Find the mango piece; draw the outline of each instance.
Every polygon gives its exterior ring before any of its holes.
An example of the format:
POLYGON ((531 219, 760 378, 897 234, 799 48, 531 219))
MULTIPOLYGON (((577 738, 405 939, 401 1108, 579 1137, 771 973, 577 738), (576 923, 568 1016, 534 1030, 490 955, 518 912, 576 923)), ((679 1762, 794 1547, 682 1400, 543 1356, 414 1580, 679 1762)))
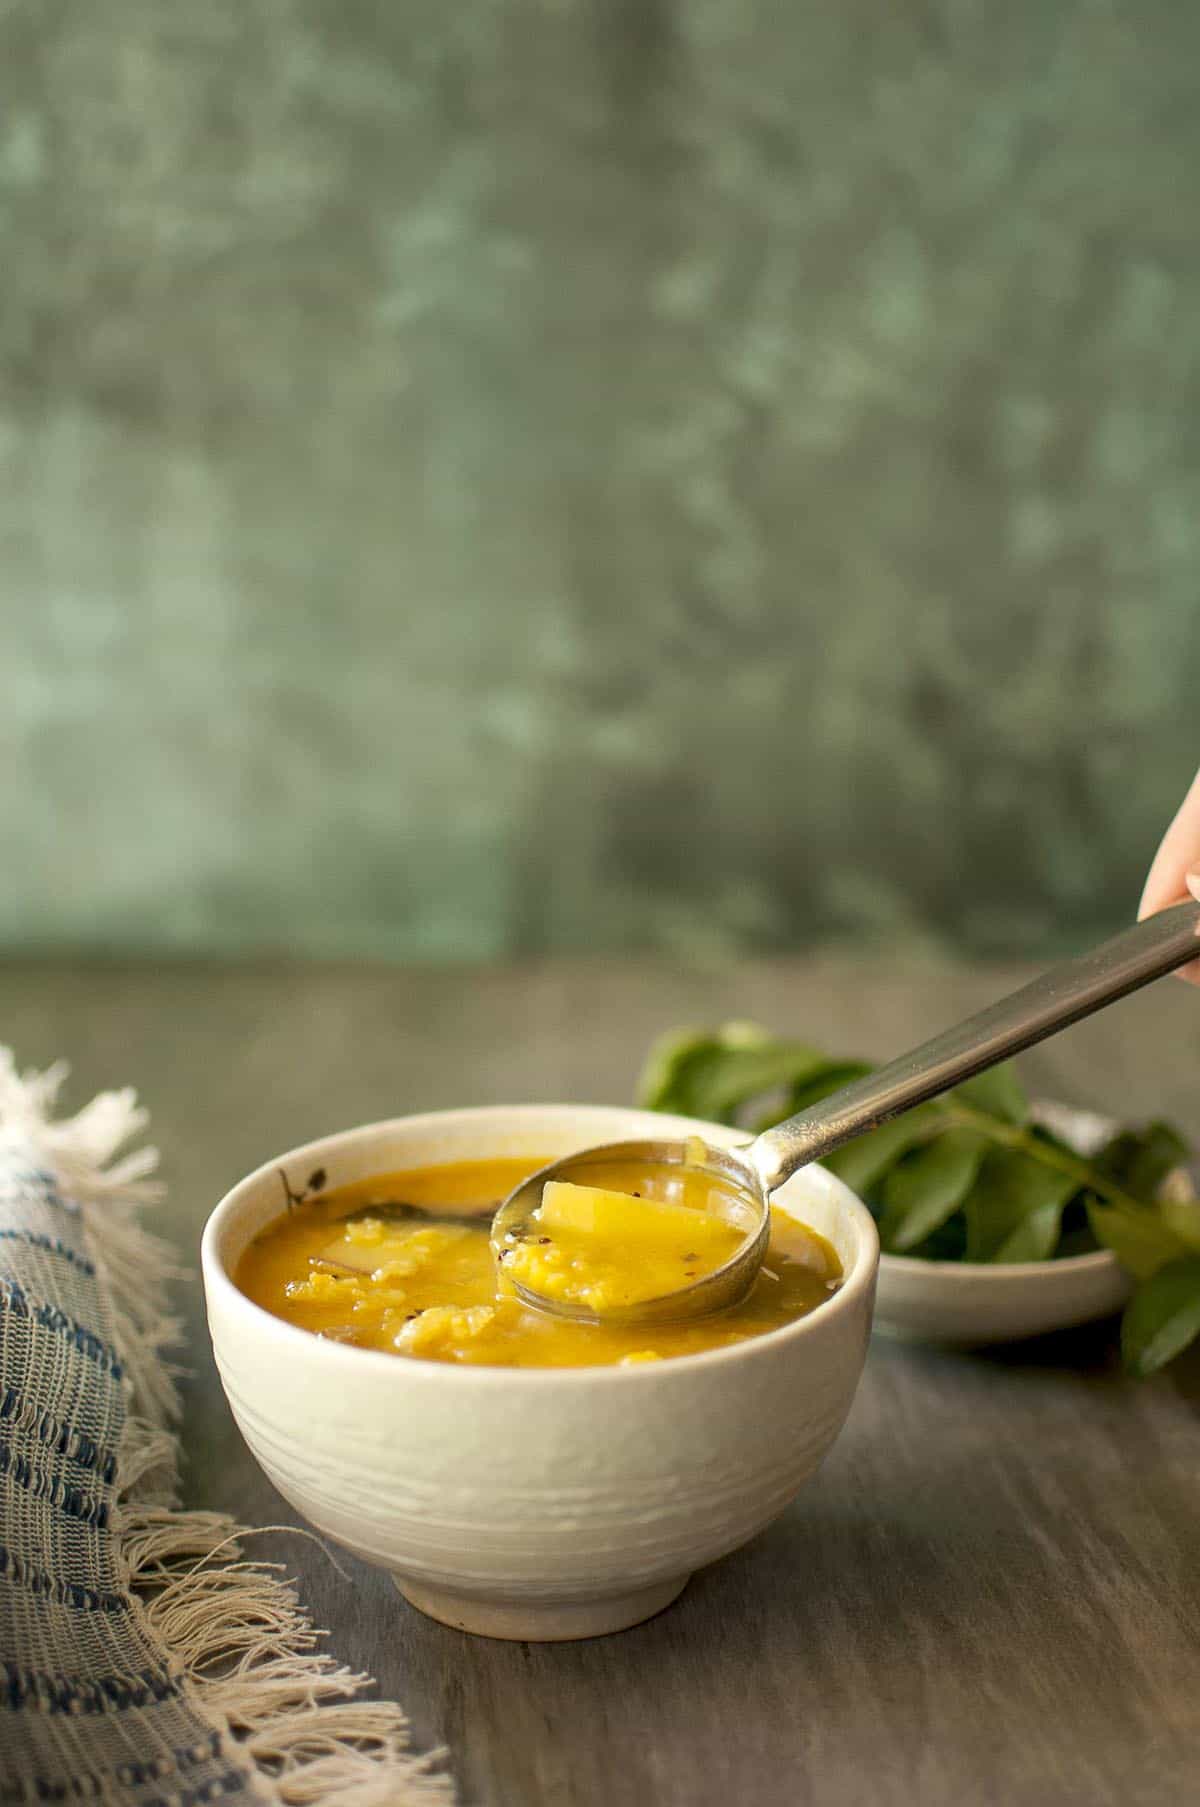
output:
POLYGON ((552 1180, 544 1186, 539 1221, 549 1231, 573 1231, 602 1238, 614 1245, 704 1239, 716 1236, 727 1240, 730 1228, 726 1222, 690 1207, 642 1198, 627 1193, 552 1180))

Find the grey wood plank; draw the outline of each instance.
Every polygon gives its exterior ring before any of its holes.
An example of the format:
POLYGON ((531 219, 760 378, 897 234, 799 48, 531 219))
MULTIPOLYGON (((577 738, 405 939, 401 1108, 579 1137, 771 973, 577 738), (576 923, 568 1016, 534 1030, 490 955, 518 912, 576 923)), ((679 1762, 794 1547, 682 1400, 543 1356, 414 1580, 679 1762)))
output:
MULTIPOLYGON (((347 1558, 348 1583, 311 1543, 268 1533, 261 1548, 288 1562, 342 1659, 368 1668, 408 1707, 420 1743, 449 1742, 465 1800, 477 1807, 800 1807, 959 1806, 1150 1807, 1191 1798, 1200 1718, 1200 1572, 1195 1503, 1200 1457, 1200 1359, 1140 1387, 1118 1374, 1109 1326, 986 1355, 952 1355, 876 1340, 853 1415, 825 1468, 780 1522, 746 1550, 695 1579, 676 1608, 631 1633, 572 1646, 537 1647, 472 1640, 420 1618, 383 1579, 347 1558)), ((209 1206, 240 1172, 294 1141, 395 1111, 504 1098, 626 1098, 646 1039, 671 1022, 750 1014, 839 1048, 885 1055, 984 1000, 1021 973, 921 971, 827 959, 688 973, 634 961, 485 971, 35 965, 0 968, 0 1033, 29 1065, 68 1053, 76 1102, 104 1083, 135 1082, 152 1110, 171 1190, 162 1225, 191 1254, 209 1206)), ((1038 1087, 1074 1101, 1134 1113, 1165 1112, 1196 1131, 1200 995, 1169 982, 1070 1032, 1029 1057, 1038 1087)), ((191 1369, 185 1430, 188 1497, 266 1525, 294 1521, 242 1448, 212 1372, 196 1281, 185 1288, 191 1369)))

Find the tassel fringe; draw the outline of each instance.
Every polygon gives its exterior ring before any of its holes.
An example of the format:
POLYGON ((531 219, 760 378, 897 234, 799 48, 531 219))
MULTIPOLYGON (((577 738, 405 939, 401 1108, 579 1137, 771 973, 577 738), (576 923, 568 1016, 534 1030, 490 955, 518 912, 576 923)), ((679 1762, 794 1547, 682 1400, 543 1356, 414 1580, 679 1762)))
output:
POLYGON ((242 1545, 253 1532, 222 1513, 178 1509, 178 1373, 166 1353, 179 1343, 179 1320, 159 1304, 181 1271, 168 1247, 142 1227, 138 1210, 161 1196, 153 1148, 118 1153, 148 1122, 130 1090, 102 1094, 71 1119, 51 1117, 67 1068, 60 1062, 42 1074, 18 1075, 9 1051, 0 1049, 0 1138, 26 1141, 53 1171, 64 1194, 83 1209, 92 1254, 112 1315, 114 1338, 125 1369, 129 1413, 118 1457, 118 1503, 113 1519, 123 1574, 167 1667, 183 1680, 195 1707, 222 1739, 229 1755, 253 1763, 263 1801, 275 1807, 454 1807, 454 1784, 442 1770, 444 1750, 417 1758, 408 1748, 408 1724, 398 1704, 363 1698, 371 1679, 339 1664, 318 1646, 326 1634, 316 1629, 278 1566, 245 1558, 242 1545))

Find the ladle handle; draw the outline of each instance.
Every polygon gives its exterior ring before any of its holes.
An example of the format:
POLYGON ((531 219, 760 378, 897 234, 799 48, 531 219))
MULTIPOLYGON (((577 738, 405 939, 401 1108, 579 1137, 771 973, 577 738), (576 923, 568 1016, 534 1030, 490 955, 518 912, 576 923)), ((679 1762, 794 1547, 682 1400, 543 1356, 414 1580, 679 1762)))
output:
POLYGON ((972 1017, 761 1134, 745 1151, 770 1193, 801 1167, 827 1154, 858 1135, 985 1070, 1200 955, 1200 904, 1189 901, 1154 915, 1089 952, 1057 966, 972 1017))

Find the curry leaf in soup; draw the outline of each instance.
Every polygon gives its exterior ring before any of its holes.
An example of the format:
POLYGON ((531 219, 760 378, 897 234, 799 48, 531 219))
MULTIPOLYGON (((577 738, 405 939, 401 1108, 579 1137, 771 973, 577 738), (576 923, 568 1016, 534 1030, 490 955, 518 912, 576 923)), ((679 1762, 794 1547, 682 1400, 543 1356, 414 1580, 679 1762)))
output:
POLYGON ((966 1261, 987 1263, 1047 1260, 1052 1255, 1058 1241, 1063 1209, 1078 1185, 1074 1177, 1062 1173, 1021 1150, 993 1149, 984 1162, 964 1207, 967 1224, 966 1261))
POLYGON ((1122 1358, 1128 1371, 1138 1377, 1146 1377, 1173 1359, 1200 1334, 1200 1256, 1192 1255, 1170 1262, 1139 1287, 1124 1314, 1121 1333, 1122 1358))
POLYGON ((909 1154, 888 1172, 882 1191, 881 1242, 888 1251, 902 1253, 911 1251, 935 1232, 960 1206, 973 1184, 988 1145, 986 1137, 973 1129, 954 1128, 909 1154))
POLYGON ((956 1088, 953 1096, 974 1108, 1013 1125, 1023 1125, 1029 1118, 1029 1103, 1027 1095, 1011 1063, 1006 1062, 977 1075, 956 1088))

